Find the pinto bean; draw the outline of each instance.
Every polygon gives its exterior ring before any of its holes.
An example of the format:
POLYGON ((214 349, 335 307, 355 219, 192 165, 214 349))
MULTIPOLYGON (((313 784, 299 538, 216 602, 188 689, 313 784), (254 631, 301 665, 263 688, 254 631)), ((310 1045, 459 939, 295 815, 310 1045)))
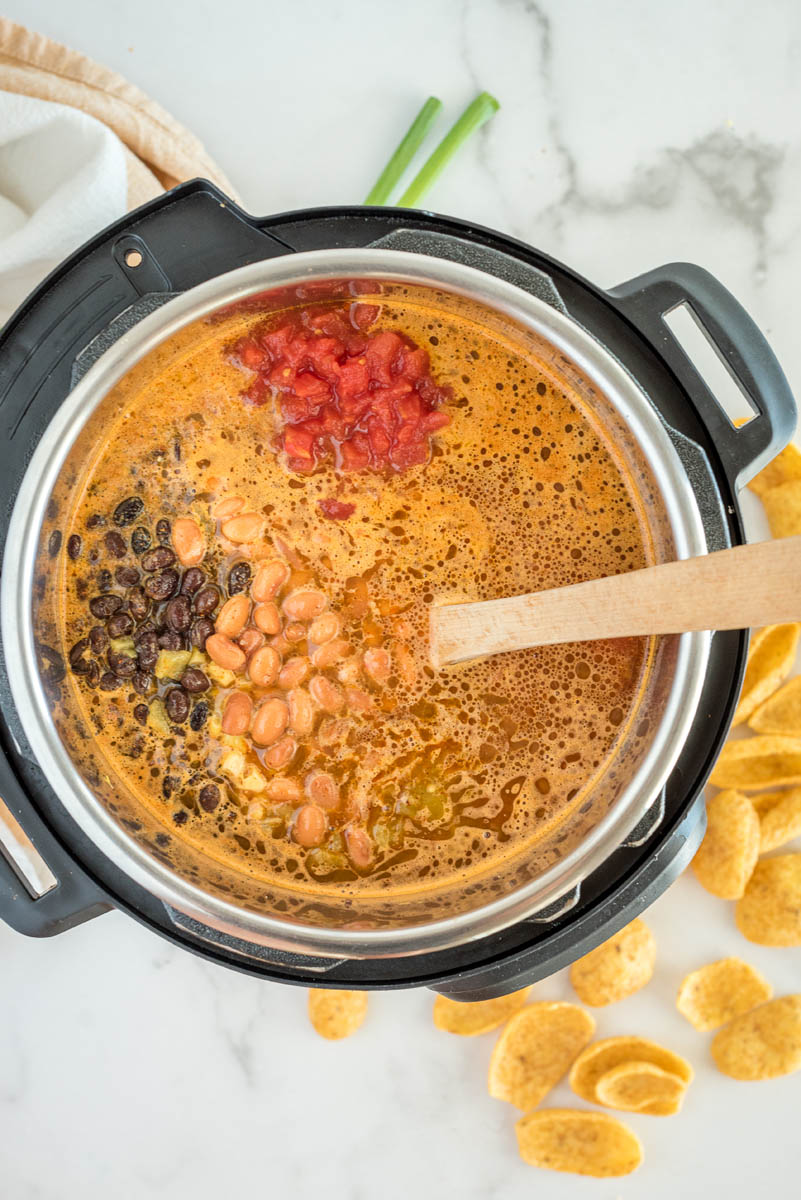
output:
POLYGON ((346 685, 344 689, 346 706, 352 711, 358 713, 365 713, 371 710, 372 704, 372 698, 366 691, 359 687, 354 685, 346 685))
POLYGON ((277 593, 289 579, 290 571, 289 565, 284 561, 276 559, 262 564, 259 568, 253 580, 251 587, 251 593, 254 600, 260 604, 273 599, 277 593))
POLYGON ((212 516, 219 521, 224 521, 240 512, 245 507, 245 500, 239 496, 232 496, 219 501, 212 510, 212 516))
POLYGON ((179 560, 184 567, 196 567, 203 560, 206 550, 205 538, 201 529, 197 522, 192 517, 180 517, 174 522, 172 530, 172 542, 179 560))
POLYGON ((230 517, 222 523, 221 530, 224 537, 236 544, 243 544, 256 540, 263 532, 265 521, 262 515, 252 512, 247 512, 230 517))
POLYGON ((323 592, 315 590, 305 589, 294 592, 283 600, 283 610, 292 621, 309 621, 321 615, 327 606, 327 599, 323 592))
POLYGON ((329 811, 333 811, 339 807, 340 799, 339 788, 334 778, 328 772, 320 771, 313 771, 306 779, 306 789, 311 801, 320 808, 329 811))
POLYGON ((270 686, 276 681, 280 669, 281 661, 278 652, 271 646, 264 646, 254 652, 249 660, 248 667, 248 673, 253 683, 262 687, 270 686))
POLYGON ((269 635, 275 635, 280 633, 282 626, 281 619, 275 602, 269 601, 256 605, 253 614, 253 620, 258 629, 269 635))
POLYGON ((278 677, 278 686, 285 690, 289 690, 298 686, 307 678, 309 671, 309 660, 303 656, 296 656, 289 659, 282 668, 278 677))
POLYGON ((292 829, 292 836, 295 842, 306 848, 318 846, 322 843, 327 831, 327 819, 323 810, 313 804, 305 804, 297 812, 292 829))
POLYGON ((286 730, 289 718, 287 705, 283 700, 275 698, 264 700, 257 710, 253 719, 251 730, 251 736, 255 744, 261 746, 270 746, 280 738, 286 730))
POLYGON ((318 646, 312 654, 312 662, 317 669, 325 669, 348 657, 351 652, 351 645, 342 638, 335 638, 318 646))
POLYGON ((288 765, 294 755, 297 748, 297 744, 293 737, 287 735, 282 737, 267 750, 264 755, 264 764, 274 770, 279 770, 288 765))
POLYGON ((312 678, 309 684, 309 692, 315 702, 326 712, 332 714, 340 712, 344 706, 345 700, 341 690, 324 676, 318 675, 312 678))
POLYGON ((295 734, 302 737, 310 733, 314 724, 314 709, 309 693, 300 687, 295 687, 288 692, 289 723, 290 727, 295 734))
POLYGON ((305 625, 296 621, 294 622, 289 622, 285 627, 283 631, 283 637, 291 644, 295 644, 305 640, 307 633, 305 625))
POLYGON ((225 635, 214 632, 205 642, 205 649, 212 661, 222 668, 238 672, 244 668, 246 661, 245 653, 238 645, 225 635))
POLYGON ((270 801, 275 802, 297 802, 301 800, 302 794, 300 786, 295 780, 284 777, 279 777, 270 780, 267 785, 265 791, 270 801))
POLYGON ((329 642, 339 634, 341 624, 338 615, 332 612, 325 612, 313 621, 309 629, 309 640, 317 645, 329 642))
POLYGON ((389 654, 385 649, 377 647, 366 650, 363 657, 364 670, 376 684, 383 685, 387 680, 391 672, 391 659, 389 654))
POLYGON ((231 597, 224 603, 215 620, 215 629, 217 633, 221 633, 232 639, 237 637, 244 629, 247 624, 250 613, 250 600, 246 595, 238 594, 231 597))
POLYGON ((418 675, 417 666, 409 646, 400 641, 394 648, 394 655, 398 673, 403 683, 410 687, 416 683, 418 675))
POLYGON ((245 734, 249 728, 252 716, 253 706, 251 698, 247 693, 235 691, 229 694, 226 700, 221 721, 221 728, 223 733, 234 736, 245 734))
POLYGON ((340 681, 346 684, 355 684, 359 680, 361 673, 361 664, 358 656, 353 656, 342 663, 338 671, 338 677, 340 681))
POLYGON ((243 650, 248 658, 265 643, 265 638, 263 634, 257 630, 251 627, 244 630, 237 640, 243 650))
POLYGON ((373 845, 372 840, 365 830, 358 826, 349 826, 344 832, 347 852, 354 866, 359 870, 363 870, 370 866, 373 858, 373 845))

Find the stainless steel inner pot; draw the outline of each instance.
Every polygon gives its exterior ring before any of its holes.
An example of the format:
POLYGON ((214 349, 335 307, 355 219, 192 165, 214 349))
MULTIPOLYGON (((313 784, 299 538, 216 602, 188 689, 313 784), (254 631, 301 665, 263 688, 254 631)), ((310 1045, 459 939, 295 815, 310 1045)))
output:
POLYGON ((35 577, 51 497, 71 474, 76 474, 99 433, 110 394, 139 363, 167 361, 175 346, 185 353, 193 335, 228 307, 259 296, 262 309, 301 302, 313 283, 315 300, 342 292, 353 279, 382 288, 408 286, 449 312, 460 312, 517 341, 522 353, 533 355, 579 393, 587 412, 611 434, 639 485, 655 562, 705 553, 704 530, 692 488, 662 420, 641 387, 604 346, 562 311, 510 284, 462 264, 397 251, 377 249, 316 251, 256 263, 213 279, 168 302, 114 342, 72 389, 38 444, 19 491, 9 528, 2 586, 2 632, 13 698, 32 751, 60 800, 81 829, 121 871, 179 913, 225 935, 306 955, 357 958, 400 956, 447 948, 489 935, 555 904, 598 867, 625 839, 654 802, 669 775, 695 716, 709 650, 708 633, 661 639, 638 715, 649 732, 619 749, 614 768, 597 780, 560 845, 538 855, 536 868, 523 860, 498 873, 472 877, 464 887, 435 888, 395 899, 388 895, 360 901, 341 895, 291 892, 224 871, 180 845, 171 859, 156 850, 154 820, 130 821, 120 781, 86 783, 55 725, 37 665, 33 598, 35 577))

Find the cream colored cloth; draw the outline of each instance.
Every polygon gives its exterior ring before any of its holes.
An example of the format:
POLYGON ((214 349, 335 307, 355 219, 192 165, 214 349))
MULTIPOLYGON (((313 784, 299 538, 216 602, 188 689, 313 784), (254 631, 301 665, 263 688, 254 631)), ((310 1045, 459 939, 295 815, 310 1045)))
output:
POLYGON ((182 181, 198 176, 210 179, 235 199, 236 195, 227 179, 208 155, 200 141, 153 101, 121 76, 70 49, 4 18, 0 18, 0 90, 71 106, 95 117, 115 133, 122 143, 126 161, 128 207, 133 208, 182 181))
POLYGON ((185 179, 200 176, 211 179, 231 196, 233 190, 196 138, 126 80, 70 50, 4 19, 0 19, 0 326, 43 277, 76 248, 125 213, 185 179))

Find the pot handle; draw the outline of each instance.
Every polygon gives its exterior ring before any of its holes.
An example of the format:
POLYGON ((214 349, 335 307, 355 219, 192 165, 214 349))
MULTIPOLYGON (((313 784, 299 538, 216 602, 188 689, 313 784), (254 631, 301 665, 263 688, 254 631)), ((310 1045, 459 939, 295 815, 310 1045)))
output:
POLYGON ((797 407, 785 375, 762 332, 733 295, 710 273, 694 264, 680 263, 665 264, 609 290, 620 311, 643 333, 669 365, 693 401, 710 434, 729 479, 735 488, 742 487, 788 443, 796 429, 797 407), (688 307, 725 366, 747 398, 756 415, 744 425, 735 427, 664 320, 664 316, 684 303, 688 307))
POLYGON ((35 937, 53 936, 107 911, 112 907, 108 898, 94 882, 79 869, 41 820, 16 778, 4 753, 0 749, 0 919, 20 933, 35 937))

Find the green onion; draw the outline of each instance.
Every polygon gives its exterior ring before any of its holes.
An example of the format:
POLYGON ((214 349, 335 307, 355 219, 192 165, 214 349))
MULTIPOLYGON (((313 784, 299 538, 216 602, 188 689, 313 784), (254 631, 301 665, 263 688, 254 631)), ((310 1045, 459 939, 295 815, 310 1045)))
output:
POLYGON ((365 199, 365 205, 383 205, 387 203, 392 192, 423 141, 442 105, 438 98, 431 96, 423 105, 406 134, 399 144, 373 187, 365 199))
POLYGON ((398 207, 415 207, 440 175, 454 154, 468 137, 489 119, 500 107, 499 102, 487 92, 482 92, 467 108, 443 139, 427 160, 397 203, 398 207))

